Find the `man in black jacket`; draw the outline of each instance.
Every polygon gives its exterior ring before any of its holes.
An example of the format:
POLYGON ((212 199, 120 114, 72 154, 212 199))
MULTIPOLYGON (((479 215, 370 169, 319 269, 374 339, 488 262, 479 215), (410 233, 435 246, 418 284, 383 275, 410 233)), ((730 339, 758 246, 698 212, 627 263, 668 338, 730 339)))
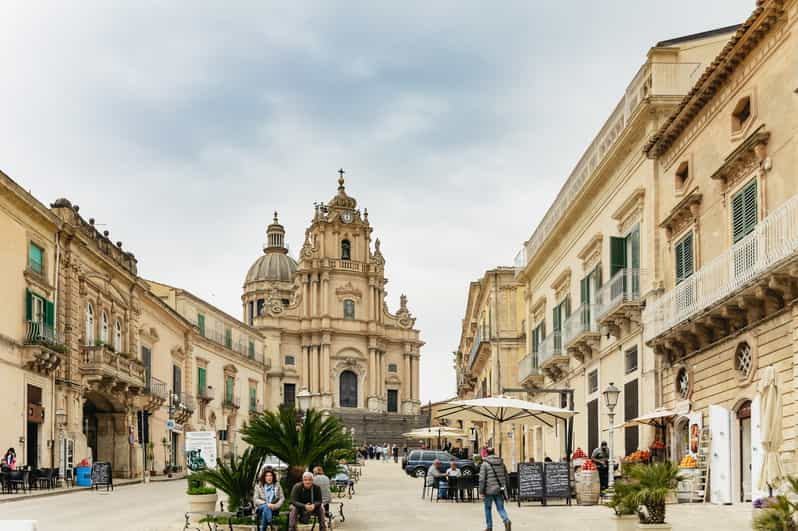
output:
POLYGON ((322 496, 320 488, 313 483, 313 474, 309 472, 305 472, 302 477, 302 481, 294 485, 290 493, 289 531, 295 531, 297 527, 298 522, 309 523, 311 516, 317 516, 320 531, 328 531, 325 513, 322 503, 322 496))

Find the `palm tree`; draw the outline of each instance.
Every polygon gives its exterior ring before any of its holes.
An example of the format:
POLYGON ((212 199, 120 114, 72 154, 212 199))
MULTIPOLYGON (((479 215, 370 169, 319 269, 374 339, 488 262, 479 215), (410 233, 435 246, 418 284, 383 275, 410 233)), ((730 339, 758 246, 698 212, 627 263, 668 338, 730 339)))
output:
POLYGON ((298 427, 295 412, 292 408, 281 408, 278 412, 266 411, 254 417, 251 423, 242 430, 243 440, 267 455, 274 455, 288 465, 288 488, 300 480, 303 472, 311 465, 322 463, 330 452, 339 449, 351 449, 352 443, 351 438, 338 418, 331 416, 324 417, 320 411, 311 409, 306 412, 303 420, 298 427))
POLYGON ((660 524, 665 522, 665 501, 669 494, 683 478, 680 474, 679 469, 669 461, 647 465, 638 465, 631 468, 630 473, 632 491, 629 495, 632 503, 637 506, 645 506, 648 517, 641 523, 660 524))
POLYGON ((756 515, 753 521, 753 529, 756 531, 794 531, 798 530, 798 524, 795 519, 798 515, 798 502, 790 501, 798 492, 798 478, 794 477, 788 477, 787 480, 790 486, 788 495, 780 495, 766 500, 766 504, 761 511, 755 511, 756 515))
POLYGON ((206 482, 225 493, 228 497, 229 511, 235 512, 238 508, 252 499, 255 481, 263 455, 258 449, 247 448, 239 459, 231 454, 229 463, 217 458, 217 469, 205 469, 191 475, 192 479, 206 482))

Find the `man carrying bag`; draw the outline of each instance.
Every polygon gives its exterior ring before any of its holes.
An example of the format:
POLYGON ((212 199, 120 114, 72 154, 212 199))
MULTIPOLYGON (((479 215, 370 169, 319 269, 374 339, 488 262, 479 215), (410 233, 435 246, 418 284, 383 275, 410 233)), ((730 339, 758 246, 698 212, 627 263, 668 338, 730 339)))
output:
POLYGON ((502 459, 494 454, 494 449, 490 447, 487 451, 487 456, 484 460, 480 468, 479 477, 479 491, 484 500, 484 507, 486 523, 486 531, 492 531, 492 505, 495 503, 498 512, 504 524, 505 531, 511 531, 511 522, 504 507, 504 502, 507 498, 508 474, 502 459))

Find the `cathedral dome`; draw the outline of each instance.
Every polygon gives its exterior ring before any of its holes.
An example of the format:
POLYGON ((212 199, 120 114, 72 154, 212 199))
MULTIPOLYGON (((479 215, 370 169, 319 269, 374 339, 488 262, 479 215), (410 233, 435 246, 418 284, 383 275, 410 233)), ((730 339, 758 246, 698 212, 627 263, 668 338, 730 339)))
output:
POLYGON ((280 253, 266 253, 255 261, 248 271, 245 282, 247 284, 260 281, 274 281, 291 282, 293 279, 293 275, 297 268, 297 264, 295 260, 286 254, 280 253))
POLYGON ((284 243, 285 230, 278 222, 277 212, 275 212, 273 223, 267 228, 267 241, 263 249, 264 255, 257 259, 246 274, 245 284, 262 281, 272 281, 291 282, 298 265, 296 261, 290 257, 284 243))

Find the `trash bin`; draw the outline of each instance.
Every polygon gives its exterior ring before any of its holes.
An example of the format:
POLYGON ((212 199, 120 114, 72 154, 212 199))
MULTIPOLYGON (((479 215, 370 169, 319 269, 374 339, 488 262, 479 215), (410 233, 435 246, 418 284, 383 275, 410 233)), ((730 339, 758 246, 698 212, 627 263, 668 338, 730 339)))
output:
POLYGON ((92 485, 91 474, 91 467, 77 467, 76 470, 77 474, 75 484, 78 486, 89 487, 92 485))

